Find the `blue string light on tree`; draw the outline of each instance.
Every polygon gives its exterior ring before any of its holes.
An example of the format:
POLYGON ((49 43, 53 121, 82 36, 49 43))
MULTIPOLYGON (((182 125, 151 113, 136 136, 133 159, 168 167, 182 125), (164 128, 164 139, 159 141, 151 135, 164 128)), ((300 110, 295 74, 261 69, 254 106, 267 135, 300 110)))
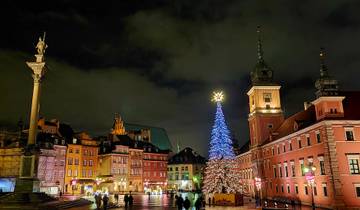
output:
POLYGON ((235 157, 233 150, 231 137, 230 136, 230 132, 226 124, 224 116, 222 109, 221 103, 224 99, 224 97, 223 92, 214 92, 214 95, 212 101, 215 101, 217 105, 216 113, 215 117, 215 121, 212 129, 211 136, 210 146, 209 157, 210 160, 217 159, 231 159, 235 157))

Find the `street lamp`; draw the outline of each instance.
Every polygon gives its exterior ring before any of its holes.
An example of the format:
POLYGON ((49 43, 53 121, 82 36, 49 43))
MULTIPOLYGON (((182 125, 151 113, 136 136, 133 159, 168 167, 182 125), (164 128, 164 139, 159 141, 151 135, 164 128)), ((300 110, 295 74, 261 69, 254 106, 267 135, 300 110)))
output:
POLYGON ((311 188, 312 202, 312 209, 315 210, 314 195, 314 189, 315 179, 315 175, 316 167, 311 164, 311 165, 308 166, 303 169, 305 173, 305 177, 308 182, 308 184, 309 184, 311 188))
POLYGON ((262 179, 258 177, 255 177, 255 185, 257 190, 256 197, 256 202, 257 200, 256 206, 258 206, 256 207, 261 206, 261 193, 262 179))

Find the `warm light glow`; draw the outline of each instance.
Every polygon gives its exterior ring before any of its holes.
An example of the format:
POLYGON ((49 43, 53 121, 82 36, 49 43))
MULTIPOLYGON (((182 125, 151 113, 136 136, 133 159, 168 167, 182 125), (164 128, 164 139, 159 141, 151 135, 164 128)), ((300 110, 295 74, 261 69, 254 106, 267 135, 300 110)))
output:
POLYGON ((213 92, 213 96, 212 101, 218 102, 222 102, 224 99, 224 95, 222 91, 218 92, 213 92))

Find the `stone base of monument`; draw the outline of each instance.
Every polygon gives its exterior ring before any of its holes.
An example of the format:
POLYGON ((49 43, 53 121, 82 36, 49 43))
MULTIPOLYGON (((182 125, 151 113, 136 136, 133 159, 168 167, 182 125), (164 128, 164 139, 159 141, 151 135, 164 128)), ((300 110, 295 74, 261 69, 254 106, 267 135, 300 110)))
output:
POLYGON ((243 195, 241 194, 233 194, 219 193, 215 193, 214 196, 214 204, 212 205, 229 206, 243 206, 244 204, 243 195))

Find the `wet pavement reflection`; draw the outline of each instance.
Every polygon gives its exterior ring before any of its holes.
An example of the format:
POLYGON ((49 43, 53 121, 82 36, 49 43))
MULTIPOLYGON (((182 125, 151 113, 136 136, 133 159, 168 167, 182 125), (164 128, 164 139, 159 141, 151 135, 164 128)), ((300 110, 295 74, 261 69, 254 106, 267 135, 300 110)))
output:
MULTIPOLYGON (((124 195, 119 195, 119 200, 116 207, 110 208, 116 210, 124 209, 131 210, 173 210, 177 209, 175 206, 175 200, 174 195, 167 194, 159 195, 155 195, 133 194, 134 202, 133 206, 125 208, 124 199, 124 195)), ((256 209, 255 206, 254 200, 248 197, 244 197, 244 206, 234 207, 214 206, 210 206, 206 205, 205 209, 212 210, 231 210, 256 209)), ((269 201, 268 205, 268 209, 275 210, 291 209, 302 210, 312 210, 312 206, 301 206, 297 205, 294 207, 290 205, 286 206, 286 204, 278 203, 276 208, 273 203, 269 201)), ((187 196, 191 202, 191 210, 195 210, 194 204, 199 195, 194 193, 179 193, 176 195, 180 195, 185 199, 187 196)), ((90 206, 71 208, 68 210, 92 210, 96 209, 96 205, 94 204, 90 206)), ((110 202, 116 203, 113 195, 110 195, 110 202)), ((94 198, 91 196, 87 196, 82 198, 85 198, 94 201, 94 198)), ((316 210, 324 210, 320 208, 316 208, 316 210)))

